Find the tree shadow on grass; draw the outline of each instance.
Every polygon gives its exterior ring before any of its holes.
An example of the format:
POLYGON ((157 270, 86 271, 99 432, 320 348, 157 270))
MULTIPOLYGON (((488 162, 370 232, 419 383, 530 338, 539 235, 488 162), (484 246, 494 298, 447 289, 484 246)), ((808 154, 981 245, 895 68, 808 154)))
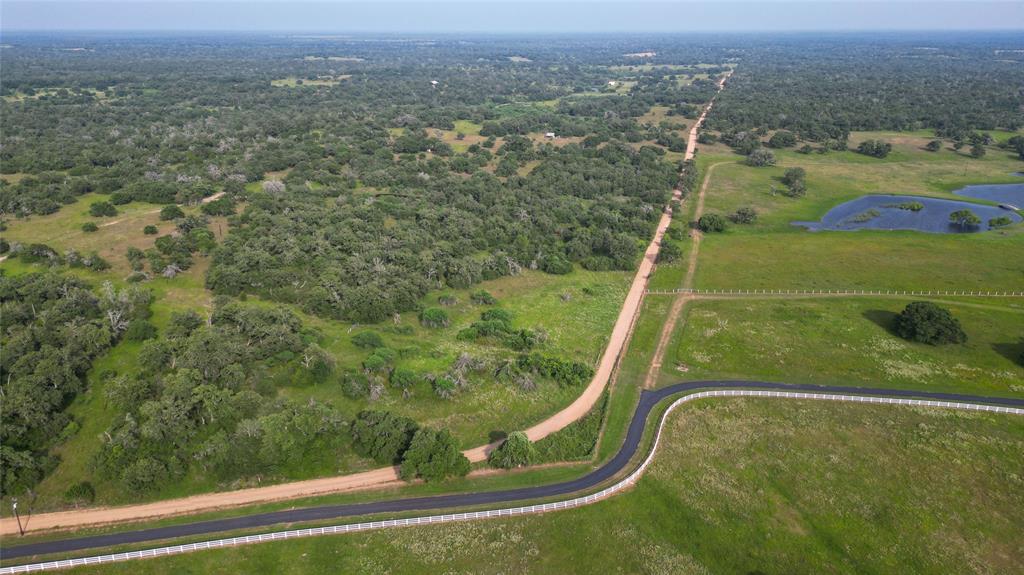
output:
POLYGON ((1006 358, 1016 365, 1024 366, 1024 337, 1017 342, 993 343, 992 348, 995 352, 1006 358))
POLYGON ((506 439, 508 435, 507 431, 497 430, 492 430, 489 434, 489 443, 492 443, 506 439))
POLYGON ((896 335, 893 329, 894 321, 898 314, 887 310, 867 310, 862 313, 865 318, 879 326, 891 335, 896 335))

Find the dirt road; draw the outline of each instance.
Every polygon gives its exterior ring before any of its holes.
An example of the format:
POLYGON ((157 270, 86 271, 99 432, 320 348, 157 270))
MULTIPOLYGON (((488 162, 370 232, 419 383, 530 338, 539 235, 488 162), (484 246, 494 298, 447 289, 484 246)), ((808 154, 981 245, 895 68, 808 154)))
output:
MULTIPOLYGON (((644 388, 652 388, 655 384, 661 369, 666 349, 681 313, 687 302, 695 297, 691 294, 683 292, 676 296, 671 306, 657 343, 652 361, 644 381, 644 388)), ((691 247, 689 251, 686 274, 680 287, 687 289, 692 287, 695 274, 702 234, 699 229, 692 229, 691 234, 691 247)), ((694 220, 699 219, 703 213, 705 194, 715 167, 725 162, 710 165, 698 193, 694 214, 694 220)))
MULTIPOLYGON (((287 483, 270 486, 206 494, 145 504, 39 514, 31 517, 27 530, 36 531, 113 523, 184 514, 243 505, 393 485, 400 483, 396 468, 386 467, 355 474, 287 483)), ((576 400, 558 413, 526 430, 528 436, 533 442, 559 430, 587 414, 602 394, 621 355, 640 309, 649 276, 653 270, 663 235, 671 222, 672 215, 671 206, 666 206, 653 237, 644 254, 592 380, 576 400)), ((696 149, 697 133, 711 106, 710 102, 690 131, 685 158, 692 159, 696 149)), ((495 443, 470 449, 463 452, 472 462, 484 461, 495 443)), ((9 517, 0 520, 0 534, 17 533, 17 524, 9 517)), ((719 91, 724 87, 727 74, 719 82, 719 91)), ((673 200, 679 200, 682 192, 675 190, 673 200)), ((220 196, 212 196, 206 200, 211 201, 220 196)))

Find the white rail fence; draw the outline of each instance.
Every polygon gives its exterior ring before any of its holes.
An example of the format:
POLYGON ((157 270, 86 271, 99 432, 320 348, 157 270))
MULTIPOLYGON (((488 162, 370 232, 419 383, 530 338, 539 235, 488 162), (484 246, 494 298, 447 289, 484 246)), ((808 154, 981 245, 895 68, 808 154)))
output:
POLYGON ((753 390, 713 390, 689 394, 674 401, 662 415, 652 447, 640 465, 622 480, 593 494, 555 502, 482 511, 434 515, 292 530, 211 540, 142 550, 36 563, 0 568, 0 575, 23 573, 173 555, 195 551, 321 535, 349 533, 389 528, 515 516, 575 508, 602 500, 634 485, 654 459, 668 415, 680 405, 698 399, 725 397, 756 397, 838 401, 958 409, 1024 415, 1024 409, 974 403, 870 396, 753 390))
POLYGON ((678 294, 707 295, 845 295, 884 296, 964 296, 987 297, 1024 297, 1024 291, 963 290, 880 290, 858 289, 708 289, 678 288, 676 289, 647 289, 644 294, 653 295, 671 295, 678 294))

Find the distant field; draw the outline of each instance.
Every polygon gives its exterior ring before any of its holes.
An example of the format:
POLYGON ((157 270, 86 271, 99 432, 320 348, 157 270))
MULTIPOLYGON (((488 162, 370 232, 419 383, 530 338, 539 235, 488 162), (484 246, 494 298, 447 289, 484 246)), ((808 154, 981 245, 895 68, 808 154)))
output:
POLYGON ((544 573, 799 573, 818 572, 1009 573, 1024 570, 1020 542, 1024 536, 1024 524, 1017 510, 1024 506, 1024 490, 1019 488, 1022 417, 893 407, 770 400, 728 400, 687 405, 672 416, 655 462, 634 490, 600 503, 574 510, 500 521, 486 521, 277 542, 77 570, 81 573, 335 573, 341 571, 374 573, 473 572, 544 573))
MULTIPOLYGON (((7 228, 3 235, 9 242, 34 243, 44 243, 60 251, 74 249, 85 255, 95 251, 110 263, 114 272, 122 277, 131 272, 125 255, 127 247, 133 246, 143 250, 153 247, 156 236, 171 233, 174 229, 174 223, 159 220, 160 205, 137 202, 116 206, 118 215, 110 217, 94 217, 89 214, 90 205, 95 202, 108 201, 109 195, 91 193, 81 196, 74 204, 63 206, 57 213, 21 219, 13 218, 7 221, 7 228), (88 222, 94 222, 99 228, 96 232, 82 232, 82 225, 88 222), (147 225, 156 225, 159 231, 158 235, 144 235, 143 228, 147 225)), ((221 229, 218 233, 217 225, 212 225, 211 229, 219 238, 228 231, 221 221, 221 229)), ((187 213, 198 213, 198 208, 184 208, 187 213)))
POLYGON ((741 207, 754 207, 759 217, 754 225, 732 225, 726 233, 705 236, 695 283, 700 288, 774 288, 981 289, 990 290, 1013 289, 1024 285, 1024 226, 1019 224, 997 231, 960 235, 931 234, 905 231, 809 232, 790 223, 817 219, 835 205, 872 193, 913 194, 970 200, 950 193, 966 184, 1020 182, 1012 173, 1021 169, 1022 163, 995 147, 981 160, 948 150, 932 153, 919 148, 932 139, 923 134, 854 133, 850 141, 872 138, 895 141, 893 153, 881 160, 850 152, 802 155, 789 151, 775 151, 779 161, 776 167, 754 168, 741 164, 741 156, 705 153, 700 156, 701 167, 726 161, 715 169, 708 191, 704 212, 726 215, 741 207), (801 166, 807 171, 807 195, 797 199, 783 196, 781 178, 786 168, 801 166))
POLYGON ((315 79, 288 77, 289 78, 275 79, 271 81, 271 85, 277 87, 290 87, 313 86, 333 86, 338 84, 342 81, 351 77, 351 75, 340 75, 333 77, 323 77, 315 79))

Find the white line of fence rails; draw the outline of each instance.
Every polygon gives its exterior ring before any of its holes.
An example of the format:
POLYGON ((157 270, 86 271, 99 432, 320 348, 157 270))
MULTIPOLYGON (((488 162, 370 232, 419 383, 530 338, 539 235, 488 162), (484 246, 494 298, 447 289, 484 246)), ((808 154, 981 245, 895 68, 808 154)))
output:
POLYGON ((1024 291, 963 290, 888 290, 866 289, 710 289, 679 288, 675 289, 651 289, 645 290, 645 294, 652 295, 669 295, 680 294, 705 295, 864 295, 869 296, 873 295, 882 296, 892 295, 905 296, 964 296, 987 297, 1024 297, 1024 291))
POLYGON ((321 535, 348 533, 388 528, 514 516, 575 508, 602 500, 635 484, 654 459, 668 415, 682 404, 696 400, 715 397, 751 397, 838 401, 877 404, 887 404, 958 409, 1024 415, 1022 408, 963 402, 839 394, 736 389, 732 390, 712 390, 692 393, 676 399, 662 415, 650 451, 638 467, 622 480, 593 494, 549 503, 481 511, 426 516, 290 530, 220 539, 134 551, 12 566, 0 568, 0 575, 23 573, 181 554, 194 551, 321 535))

